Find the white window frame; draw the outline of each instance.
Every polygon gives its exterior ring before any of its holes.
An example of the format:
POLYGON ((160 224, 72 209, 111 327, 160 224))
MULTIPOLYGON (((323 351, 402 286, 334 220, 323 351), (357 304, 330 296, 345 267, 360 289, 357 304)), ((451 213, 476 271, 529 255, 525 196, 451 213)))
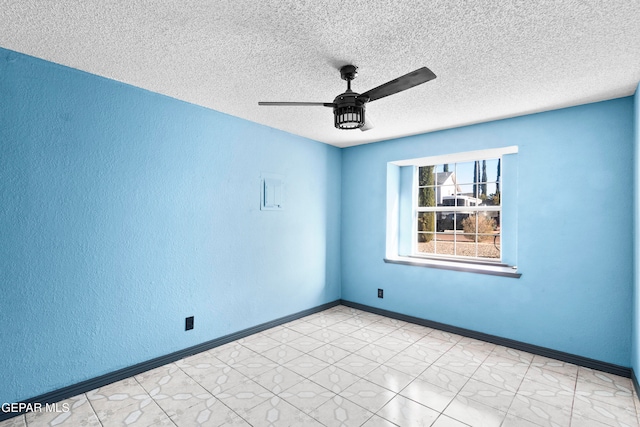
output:
MULTIPOLYGON (((398 189, 394 183, 397 179, 397 171, 390 176, 395 176, 391 181, 387 180, 387 232, 385 262, 391 263, 485 274, 496 275, 517 278, 521 276, 516 265, 509 265, 502 263, 504 259, 503 247, 501 243, 501 260, 494 261, 487 258, 440 256, 422 253, 417 255, 415 250, 417 231, 417 224, 415 220, 417 201, 412 200, 411 248, 411 254, 399 255, 399 240, 398 240, 400 225, 398 211, 398 189)), ((401 167, 411 166, 416 169, 421 166, 469 162, 478 160, 499 159, 503 162, 503 155, 518 154, 518 146, 509 146, 505 147, 480 150, 393 161, 388 163, 388 172, 401 167)), ((417 198, 417 174, 414 173, 414 180, 411 198, 417 198)), ((502 217, 504 205, 501 200, 500 208, 501 226, 506 220, 502 217)), ((504 179, 505 175, 501 175, 501 190, 504 194, 504 179)), ((501 228, 501 240, 504 240, 504 229, 501 228)), ((442 210, 451 211, 450 207, 446 207, 442 210)), ((515 233, 515 230, 508 230, 507 233, 515 233)), ((509 199, 506 203, 516 203, 509 199)), ((495 211, 495 206, 490 208, 495 211)), ((507 175, 507 180, 511 179, 507 175)), ((481 207, 485 209, 490 207, 481 207)))

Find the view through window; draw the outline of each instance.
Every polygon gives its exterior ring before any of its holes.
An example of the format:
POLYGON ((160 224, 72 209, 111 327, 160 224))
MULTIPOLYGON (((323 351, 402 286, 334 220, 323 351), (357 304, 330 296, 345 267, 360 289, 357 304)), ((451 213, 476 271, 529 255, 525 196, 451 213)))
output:
POLYGON ((493 261, 501 261, 501 207, 502 203, 500 187, 501 179, 501 158, 494 158, 464 162, 422 166, 416 167, 417 191, 414 204, 415 255, 479 259, 493 261))

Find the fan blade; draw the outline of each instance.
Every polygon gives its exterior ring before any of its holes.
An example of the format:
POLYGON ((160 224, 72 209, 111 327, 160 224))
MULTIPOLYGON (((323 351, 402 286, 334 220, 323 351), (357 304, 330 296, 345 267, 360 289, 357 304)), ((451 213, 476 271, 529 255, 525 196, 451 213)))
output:
POLYGON ((368 115, 365 115, 365 122, 363 126, 361 127, 360 128, 361 131, 366 131, 370 130, 374 128, 374 126, 370 119, 368 115))
POLYGON ((358 98, 368 98, 368 102, 369 102, 397 93, 427 82, 436 78, 436 75, 426 67, 423 67, 412 72, 393 80, 359 95, 358 98))
POLYGON ((258 102, 258 105, 265 106, 317 106, 334 107, 334 103, 311 102, 258 102))

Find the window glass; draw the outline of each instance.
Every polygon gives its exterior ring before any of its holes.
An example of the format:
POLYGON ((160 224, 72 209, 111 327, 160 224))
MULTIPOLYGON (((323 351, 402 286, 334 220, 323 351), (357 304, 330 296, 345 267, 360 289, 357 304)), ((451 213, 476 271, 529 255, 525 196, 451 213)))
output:
POLYGON ((435 185, 435 166, 425 166, 420 168, 419 166, 418 185, 422 187, 422 186, 435 185))
POLYGON ((418 193, 418 207, 435 207, 437 202, 436 197, 436 187, 432 186, 428 186, 424 187, 420 187, 418 193))
POLYGON ((500 189, 501 174, 500 167, 501 163, 500 159, 483 159, 475 161, 443 164, 417 167, 418 193, 416 199, 416 221, 417 239, 415 251, 420 255, 434 256, 474 258, 492 260, 500 260, 501 256, 500 244, 501 238, 500 219, 502 203, 500 189))
POLYGON ((454 169, 456 176, 456 180, 458 184, 472 184, 479 181, 478 177, 474 182, 474 175, 477 171, 477 167, 476 162, 465 162, 456 164, 454 169))

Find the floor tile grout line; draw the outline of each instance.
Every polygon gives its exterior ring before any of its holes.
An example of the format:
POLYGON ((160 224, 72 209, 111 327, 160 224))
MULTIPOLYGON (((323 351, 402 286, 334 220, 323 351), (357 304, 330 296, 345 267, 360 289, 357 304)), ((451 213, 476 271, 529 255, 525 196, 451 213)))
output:
MULTIPOLYGON (((516 397, 518 394, 518 392, 522 386, 522 384, 526 378, 528 373, 532 366, 533 361, 533 357, 530 363, 529 361, 529 366, 527 367, 527 371, 523 374, 523 378, 514 396, 514 398, 511 403, 507 411, 507 416, 511 413, 511 409, 515 401, 516 397)), ((524 418, 516 416, 515 414, 511 414, 515 417, 520 419, 524 419, 524 418)), ((531 421, 530 422, 534 424, 538 424, 531 421)), ((530 420, 525 420, 528 421, 530 420)))
POLYGON ((103 423, 98 414, 90 399, 89 398, 87 393, 83 393, 83 394, 87 400, 88 403, 93 412, 101 427, 103 427, 103 423))
MULTIPOLYGON (((162 407, 157 402, 146 388, 142 385, 138 379, 134 377, 129 377, 134 379, 138 384, 146 393, 148 397, 152 400, 165 415, 170 422, 175 426, 175 424, 171 418, 162 407)), ((151 425, 147 427, 153 427, 153 425, 151 425)), ((179 366, 178 369, 180 370, 179 366)))
MULTIPOLYGON (((460 394, 460 391, 467 385, 471 378, 463 375, 467 379, 464 384, 460 386, 460 388, 456 391, 454 396, 448 404, 442 409, 441 414, 441 415, 445 415, 444 414, 448 408, 456 399, 460 394)), ((458 421, 463 422, 461 421, 456 419, 456 421, 458 421)))
MULTIPOLYGON (((515 394, 511 404, 508 411, 507 410, 507 415, 511 414, 513 416, 520 419, 523 419, 531 423, 539 425, 539 424, 530 420, 521 417, 511 413, 511 408, 515 401, 515 399, 518 395, 521 387, 527 377, 529 370, 533 367, 533 358, 526 372, 523 376, 523 378, 519 387, 515 394)), ((549 403, 543 401, 531 396, 526 396, 527 399, 530 399, 542 404, 548 405, 549 403)), ((534 380, 530 379, 528 380, 535 383, 545 387, 552 388, 556 389, 557 388, 546 384, 540 383, 534 380)), ((572 411, 570 411, 569 416, 569 420, 570 426, 572 421, 572 411)), ((572 395, 572 406, 574 401, 575 392, 573 397, 572 395)), ((562 376, 563 374, 557 372, 551 371, 562 376)), ((557 408, 561 408, 554 405, 551 405, 557 408)))
MULTIPOLYGON (((196 379, 192 377, 191 377, 185 370, 178 366, 178 370, 179 369, 183 372, 190 378, 212 395, 214 399, 219 402, 225 407, 229 409, 231 411, 237 416, 246 421, 241 415, 237 413, 234 409, 230 407, 217 397, 214 393, 209 390, 203 385, 199 383, 196 379)), ((212 355, 212 357, 214 357, 215 358, 216 357, 212 355)))
POLYGON ((574 424, 573 423, 574 417, 574 409, 577 396, 577 390, 578 372, 576 372, 576 378, 574 384, 573 392, 573 396, 571 404, 570 415, 570 425, 574 424))

